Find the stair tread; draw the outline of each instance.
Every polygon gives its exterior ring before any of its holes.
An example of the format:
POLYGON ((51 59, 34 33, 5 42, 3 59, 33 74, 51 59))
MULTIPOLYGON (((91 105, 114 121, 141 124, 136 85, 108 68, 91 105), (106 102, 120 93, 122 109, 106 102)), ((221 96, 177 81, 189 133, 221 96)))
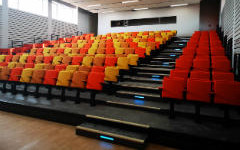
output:
POLYGON ((173 65, 163 65, 165 64, 161 65, 159 63, 159 65, 145 64, 141 64, 142 67, 154 67, 152 68, 160 67, 169 68, 173 68, 175 66, 173 65))
POLYGON ((161 82, 164 80, 159 78, 154 78, 153 76, 154 80, 152 78, 146 77, 130 76, 126 75, 122 78, 134 80, 145 81, 157 81, 161 82))
POLYGON ((129 94, 133 95, 146 96, 151 97, 160 98, 160 94, 156 94, 143 92, 138 92, 128 91, 121 90, 117 91, 117 93, 124 94, 129 94))
POLYGON ((147 134, 145 133, 139 132, 135 132, 131 130, 132 131, 125 129, 124 129, 117 127, 100 124, 93 123, 87 122, 82 123, 81 125, 77 126, 77 129, 82 129, 86 128, 92 130, 90 131, 94 131, 94 130, 99 133, 99 130, 101 135, 101 132, 104 136, 104 133, 110 133, 110 135, 117 135, 118 138, 124 137, 128 137, 139 140, 139 143, 144 143, 147 137, 147 134))
POLYGON ((156 76, 154 75, 161 76, 168 76, 170 74, 158 73, 144 72, 137 72, 138 75, 149 75, 156 76))
POLYGON ((149 70, 162 71, 170 71, 173 69, 163 68, 159 68, 145 67, 133 67, 136 69, 145 70, 149 70))
POLYGON ((122 82, 118 83, 118 85, 128 87, 134 87, 146 89, 151 89, 158 90, 158 88, 162 85, 160 84, 152 83, 148 83, 134 82, 122 82))

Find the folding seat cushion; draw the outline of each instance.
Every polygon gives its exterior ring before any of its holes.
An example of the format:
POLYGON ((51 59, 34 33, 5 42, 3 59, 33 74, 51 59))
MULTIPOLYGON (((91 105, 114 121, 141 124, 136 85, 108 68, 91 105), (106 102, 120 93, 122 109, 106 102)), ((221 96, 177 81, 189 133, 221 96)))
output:
POLYGON ((48 70, 54 70, 55 68, 55 66, 51 64, 45 64, 43 68, 43 69, 48 70))
POLYGON ((193 101, 206 102, 210 102, 211 98, 210 100, 211 88, 211 81, 209 80, 202 80, 192 79, 188 79, 187 84, 187 100, 193 101))
POLYGON ((68 55, 72 53, 72 48, 65 48, 64 53, 64 54, 68 55))
POLYGON ((105 68, 102 66, 93 66, 91 70, 91 72, 104 72, 105 68))
POLYGON ((190 59, 177 59, 176 61, 175 68, 177 69, 190 70, 190 69, 192 66, 192 60, 190 59))
POLYGON ((0 55, 0 63, 5 61, 5 59, 6 55, 0 55))
POLYGON ((214 90, 215 94, 214 101, 215 103, 220 104, 234 105, 239 106, 240 104, 240 98, 239 100, 240 94, 240 86, 239 82, 231 81, 223 81, 218 80, 220 81, 214 81, 214 90))
POLYGON ((144 48, 139 47, 135 49, 135 54, 138 54, 140 58, 145 58, 146 49, 144 48))
POLYGON ((12 62, 19 62, 20 56, 21 55, 13 55, 12 60, 12 62))
POLYGON ((129 68, 128 62, 128 58, 126 57, 119 57, 117 61, 117 65, 118 69, 128 70, 129 68))
POLYGON ((25 68, 27 69, 23 69, 20 80, 20 82, 24 82, 29 83, 31 81, 32 75, 34 69, 32 68, 25 68))
POLYGON ((23 68, 13 68, 11 71, 9 79, 9 81, 19 81, 23 68))
POLYGON ((79 71, 83 71, 90 72, 92 67, 88 66, 79 66, 79 71))
POLYGON ((24 68, 25 64, 21 63, 17 63, 16 66, 16 68, 24 68))
POLYGON ((124 54, 124 48, 116 48, 115 50, 115 54, 124 54))
POLYGON ((78 44, 76 43, 72 43, 72 49, 77 48, 78 48, 78 44))
POLYGON ((38 48, 36 54, 37 55, 43 55, 43 48, 38 48))
POLYGON ((72 58, 72 65, 81 65, 81 63, 83 60, 83 56, 75 56, 73 57, 72 58))
POLYGON ((105 76, 103 72, 90 72, 88 76, 87 83, 86 89, 87 87, 87 89, 96 90, 102 90, 102 84, 104 81, 104 76, 105 76))
POLYGON ((59 64, 61 65, 57 65, 55 66, 55 70, 61 71, 66 69, 67 65, 63 64, 59 64))
POLYGON ((183 78, 186 83, 188 78, 189 72, 189 70, 181 70, 173 69, 175 70, 171 70, 170 73, 170 78, 183 78))
POLYGON ((52 64, 53 58, 53 56, 44 56, 44 63, 47 64, 52 64))
POLYGON ((39 55, 41 56, 36 56, 35 63, 36 64, 43 63, 44 57, 45 56, 39 55))
POLYGON ((125 42, 120 42, 120 47, 124 48, 128 48, 129 47, 129 43, 125 42))
POLYGON ((96 48, 91 48, 88 50, 88 54, 92 55, 96 55, 95 54, 97 50, 96 48))
POLYGON ((95 57, 93 60, 93 66, 103 66, 105 61, 105 58, 103 57, 95 57))
POLYGON ((130 54, 134 54, 135 51, 134 48, 125 48, 125 50, 124 50, 126 55, 130 54))
POLYGON ((30 63, 26 63, 24 66, 24 68, 34 68, 34 65, 36 64, 30 63))
POLYGON ((81 48, 80 50, 80 54, 87 54, 88 50, 87 48, 81 48))
POLYGON ((65 48, 66 46, 66 44, 65 43, 61 43, 59 47, 61 48, 65 48))
POLYGON ((139 56, 136 54, 128 54, 127 57, 129 61, 128 62, 129 65, 133 66, 137 66, 138 64, 139 56))
POLYGON ((105 70, 105 78, 104 79, 105 81, 116 82, 118 81, 118 78, 117 78, 119 74, 119 69, 116 67, 106 67, 105 70))
POLYGON ((56 85, 61 86, 66 86, 66 87, 70 86, 71 81, 72 77, 72 72, 70 71, 60 71, 58 77, 56 85))
POLYGON ((210 80, 210 72, 204 71, 191 71, 190 75, 190 79, 196 79, 203 80, 201 79, 206 80, 210 80))
POLYGON ((34 69, 44 69, 45 64, 35 64, 34 67, 34 69))
POLYGON ((72 81, 70 86, 72 87, 79 88, 85 88, 85 84, 87 80, 88 74, 88 72, 84 71, 75 71, 73 74, 72 81))
POLYGON ((5 58, 5 62, 11 62, 12 60, 13 55, 7 55, 5 58))
POLYGON ((184 88, 185 90, 186 81, 182 78, 175 77, 175 78, 168 77, 164 77, 163 83, 162 96, 164 98, 169 98, 174 99, 183 100, 184 97, 183 96, 184 88))
POLYGON ((150 47, 152 49, 150 50, 155 50, 156 49, 156 45, 155 42, 147 42, 147 47, 150 47))
POLYGON ((51 48, 50 51, 49 55, 51 56, 55 56, 57 53, 57 48, 51 48))
POLYGON ((226 60, 214 60, 216 61, 212 61, 212 67, 213 71, 224 72, 230 72, 232 68, 231 69, 231 64, 229 60, 225 61, 226 60))
POLYGON ((34 63, 36 58, 36 56, 32 55, 31 55, 27 57, 27 63, 34 63))
POLYGON ((215 80, 219 80, 230 81, 234 81, 234 74, 231 72, 212 72, 212 79, 215 80))
POLYGON ((66 71, 77 71, 79 69, 79 65, 69 65, 66 67, 66 71))
POLYGON ((47 48, 49 47, 43 49, 43 55, 45 56, 49 56, 51 48, 47 48))
POLYGON ((63 57, 61 56, 55 56, 53 59, 52 65, 53 64, 54 65, 58 65, 62 63, 62 61, 63 57))
POLYGON ((60 48, 58 49, 57 50, 57 55, 64 54, 64 50, 66 50, 64 48, 60 48))
POLYGON ((72 54, 80 54, 80 49, 78 48, 72 48, 72 54))
POLYGON ((118 58, 116 57, 106 57, 105 60, 104 66, 115 66, 117 62, 118 58))
POLYGON ((114 54, 115 53, 115 49, 113 48, 106 48, 106 54, 114 54))
POLYGON ((8 66, 8 63, 6 62, 0 62, 0 66, 8 66))
POLYGON ((98 48, 96 52, 98 54, 105 54, 106 49, 104 48, 98 48))
POLYGON ((9 64, 8 62, 8 67, 11 69, 16 67, 17 62, 10 62, 9 64))
POLYGON ((70 56, 64 56, 62 60, 62 64, 68 65, 71 64, 72 60, 72 57, 70 56))
POLYGON ((44 78, 43 84, 50 85, 56 85, 56 83, 58 76, 59 71, 55 70, 46 70, 44 78))
POLYGON ((0 80, 8 80, 9 78, 10 72, 11 74, 11 69, 6 66, 5 66, 1 68, 0 76, 0 80))
POLYGON ((93 58, 95 57, 91 56, 86 56, 83 58, 82 65, 85 66, 92 66, 93 58))
POLYGON ((47 70, 43 69, 36 69, 34 70, 33 71, 32 78, 31 79, 31 83, 40 84, 44 83, 43 82, 44 77, 45 75, 45 71, 47 70))
POLYGON ((193 69, 196 70, 205 71, 209 71, 210 67, 210 60, 202 59, 195 59, 193 62, 193 69))

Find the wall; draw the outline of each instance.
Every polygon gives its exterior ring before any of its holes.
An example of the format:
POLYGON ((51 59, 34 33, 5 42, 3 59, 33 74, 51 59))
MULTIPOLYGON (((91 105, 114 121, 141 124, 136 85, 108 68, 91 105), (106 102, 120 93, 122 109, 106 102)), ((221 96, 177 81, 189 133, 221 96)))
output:
POLYGON ((201 5, 197 4, 195 5, 191 5, 183 7, 166 8, 137 11, 129 11, 112 13, 104 14, 102 13, 98 15, 98 34, 105 34, 111 32, 130 32, 137 31, 154 30, 152 31, 159 30, 178 30, 178 36, 190 36, 194 31, 199 30, 200 7, 200 6, 201 5), (177 24, 155 25, 132 26, 130 27, 117 27, 111 28, 111 23, 110 25, 111 20, 119 20, 132 19, 147 18, 160 17, 164 17, 166 16, 177 16, 177 24))
POLYGON ((219 23, 219 18, 220 4, 220 0, 202 0, 200 4, 200 30, 216 30, 216 27, 219 23))
POLYGON ((2 30, 3 26, 2 13, 2 6, 0 6, 0 48, 4 46, 2 46, 3 35, 2 30))

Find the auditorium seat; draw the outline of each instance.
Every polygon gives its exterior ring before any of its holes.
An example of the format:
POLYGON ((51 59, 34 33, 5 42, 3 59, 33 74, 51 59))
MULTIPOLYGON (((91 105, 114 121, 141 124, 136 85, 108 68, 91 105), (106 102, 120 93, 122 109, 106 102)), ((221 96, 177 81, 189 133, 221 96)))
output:
POLYGON ((230 81, 234 81, 234 74, 230 72, 212 72, 212 76, 213 80, 219 80, 230 81))
POLYGON ((183 93, 185 88, 186 82, 184 79, 185 78, 173 77, 175 78, 168 77, 164 77, 163 84, 162 93, 162 97, 165 98, 175 99, 179 100, 183 100, 184 98, 183 93))
POLYGON ((21 55, 13 55, 12 60, 12 62, 19 62, 20 56, 21 55))
POLYGON ((46 70, 44 78, 43 84, 50 85, 56 85, 56 83, 58 76, 59 71, 55 70, 46 70))
POLYGON ((102 85, 101 85, 104 81, 104 73, 102 72, 90 72, 88 76, 87 83, 86 89, 87 87, 87 89, 96 90, 102 90, 102 85))
POLYGON ((93 58, 95 57, 91 56, 86 56, 83 58, 82 65, 85 66, 92 66, 93 58))
POLYGON ((72 87, 79 88, 85 88, 86 83, 88 75, 88 72, 86 71, 75 71, 73 74, 72 81, 70 86, 72 87))
POLYGON ((119 74, 119 69, 116 67, 109 67, 111 66, 105 68, 105 78, 104 79, 105 81, 116 82, 118 81, 118 78, 117 78, 119 74))
POLYGON ((55 56, 53 59, 52 65, 53 63, 53 65, 57 65, 61 64, 63 57, 61 56, 55 56))
POLYGON ((45 56, 39 55, 41 56, 36 56, 35 62, 36 64, 41 63, 43 63, 44 57, 45 56))
POLYGON ((72 75, 71 71, 60 71, 58 76, 56 85, 59 86, 63 86, 67 87, 70 86, 72 75))
POLYGON ((27 69, 23 69, 21 76, 20 81, 21 82, 29 83, 31 81, 32 75, 34 69, 32 68, 25 68, 27 69))
POLYGON ((93 60, 93 66, 103 66, 105 61, 105 58, 103 57, 95 57, 93 60))
POLYGON ((60 64, 55 66, 55 70, 61 71, 66 69, 67 65, 63 64, 60 64))
POLYGON ((91 68, 91 72, 104 72, 105 68, 102 66, 94 66, 91 68))
POLYGON ((46 64, 52 64, 53 58, 53 56, 44 56, 44 61, 42 61, 46 64))
POLYGON ((210 80, 210 72, 206 71, 191 71, 190 75, 190 79, 197 79, 210 80))
POLYGON ((72 59, 72 65, 81 65, 81 64, 83 60, 83 56, 74 56, 72 59))
POLYGON ((27 62, 28 63, 35 63, 36 56, 34 55, 30 55, 29 57, 28 55, 27 62))
POLYGON ((128 64, 132 66, 137 66, 138 64, 139 56, 136 54, 128 54, 127 56, 128 60, 128 64))
POLYGON ((40 84, 44 83, 43 82, 43 79, 45 75, 45 71, 47 70, 43 69, 36 69, 34 70, 33 71, 32 78, 31 79, 31 83, 40 84))
POLYGON ((19 81, 23 68, 13 68, 11 71, 9 79, 9 81, 19 81))
POLYGON ((68 65, 71 64, 72 60, 72 57, 70 56, 66 56, 62 57, 62 64, 68 65))
POLYGON ((128 58, 126 57, 119 57, 117 61, 117 65, 118 69, 128 70, 129 68, 128 62, 128 58))

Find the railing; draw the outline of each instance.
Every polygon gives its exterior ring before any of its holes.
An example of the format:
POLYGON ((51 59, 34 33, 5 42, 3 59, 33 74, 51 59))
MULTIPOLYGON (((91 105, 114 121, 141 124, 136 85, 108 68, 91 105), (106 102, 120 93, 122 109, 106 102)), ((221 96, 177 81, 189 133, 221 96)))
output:
POLYGON ((51 40, 52 40, 58 40, 60 35, 51 34, 51 40), (55 38, 56 39, 54 39, 54 38, 55 38))
POLYGON ((12 48, 17 47, 23 47, 23 41, 19 41, 15 40, 17 41, 11 40, 11 46, 12 48), (19 44, 15 45, 16 43, 20 43, 20 46, 19 44))
POLYGON ((43 41, 44 40, 40 37, 34 37, 33 42, 34 43, 42 43, 43 41), (39 39, 40 41, 41 42, 38 41, 39 39))

